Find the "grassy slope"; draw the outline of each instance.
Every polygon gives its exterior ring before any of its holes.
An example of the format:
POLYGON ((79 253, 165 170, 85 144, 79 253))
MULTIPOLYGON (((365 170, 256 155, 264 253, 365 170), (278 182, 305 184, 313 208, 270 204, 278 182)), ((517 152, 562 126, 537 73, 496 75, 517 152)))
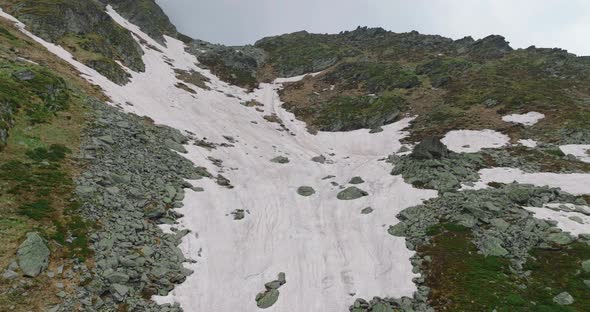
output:
POLYGON ((430 231, 434 238, 433 244, 420 250, 420 254, 432 256, 432 261, 425 266, 428 274, 427 284, 432 290, 430 301, 432 307, 439 311, 511 311, 588 311, 590 307, 590 293, 583 281, 590 278, 590 273, 582 273, 581 262, 590 258, 590 246, 580 243, 551 250, 533 250, 524 270, 531 270, 531 275, 527 277, 518 277, 510 273, 508 260, 498 257, 486 257, 477 253, 477 249, 471 242, 468 229, 458 226, 448 224, 430 231), (564 291, 569 292, 576 300, 571 306, 560 306, 553 302, 551 298, 564 291))
MULTIPOLYGON (((0 96, 3 104, 15 106, 14 125, 10 130, 7 144, 0 153, 0 258, 0 268, 6 268, 15 257, 16 249, 29 231, 39 231, 48 241, 53 254, 50 269, 54 270, 67 259, 76 258, 84 260, 90 255, 85 235, 89 225, 81 221, 76 212, 76 200, 72 195, 74 178, 82 164, 72 157, 78 151, 81 132, 86 120, 84 101, 87 95, 100 96, 99 92, 80 78, 73 69, 40 46, 25 37, 4 20, 0 20, 0 96), (35 78, 29 81, 20 81, 14 78, 13 73, 27 70, 35 73, 35 78), (20 58, 33 61, 40 65, 25 62, 20 58), (74 237, 73 242, 67 242, 65 237, 74 237), (53 96, 50 90, 57 91, 58 96, 53 96)), ((57 278, 49 279, 45 274, 27 281, 27 293, 6 291, 12 286, 9 281, 0 282, 0 310, 22 311, 39 310, 57 300, 55 282, 60 281, 67 285, 71 284, 70 280, 57 278)))
POLYGON ((123 84, 128 81, 128 74, 116 61, 135 71, 144 71, 144 66, 141 56, 142 52, 130 33, 118 25, 104 12, 104 8, 97 2, 93 1, 53 0, 29 0, 16 2, 12 0, 1 0, 0 4, 3 8, 23 22, 36 34, 48 41, 61 45, 68 50, 81 62, 95 69, 116 83, 123 84))
POLYGON ((590 131, 588 120, 590 116, 590 62, 588 58, 576 57, 561 50, 539 49, 511 50, 501 37, 491 37, 474 43, 469 40, 454 41, 440 37, 421 35, 415 33, 397 34, 375 29, 361 29, 336 35, 298 33, 263 39, 255 44, 270 54, 270 64, 277 76, 324 70, 324 74, 309 78, 304 93, 300 84, 289 85, 283 93, 287 107, 308 123, 316 126, 321 119, 324 123, 334 116, 322 108, 340 94, 353 92, 357 97, 373 93, 382 96, 390 92, 399 93, 408 103, 406 113, 418 115, 412 130, 412 140, 419 140, 430 135, 441 135, 451 129, 497 129, 510 133, 514 140, 524 137, 559 143, 578 140, 590 131), (548 118, 527 130, 501 121, 501 115, 538 111, 544 113, 548 118), (333 60, 332 64, 323 60, 333 60))

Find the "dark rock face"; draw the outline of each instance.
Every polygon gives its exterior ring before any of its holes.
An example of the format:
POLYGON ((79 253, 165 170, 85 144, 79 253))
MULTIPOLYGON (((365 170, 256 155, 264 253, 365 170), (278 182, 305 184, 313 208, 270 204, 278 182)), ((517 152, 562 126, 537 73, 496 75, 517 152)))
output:
POLYGON ((154 0, 99 0, 103 3, 112 5, 116 11, 132 23, 138 26, 147 34, 152 38, 162 44, 165 44, 164 35, 167 35, 173 37, 177 37, 178 33, 176 28, 170 21, 168 17, 156 3, 154 0))
POLYGON ((146 69, 142 60, 142 50, 129 32, 114 22, 99 3, 92 1, 81 1, 69 0, 52 3, 41 1, 27 0, 14 7, 12 14, 27 25, 33 33, 48 41, 70 47, 71 52, 78 57, 80 61, 93 68, 113 81, 119 84, 125 84, 128 80, 128 74, 114 61, 117 60, 130 69, 141 72, 146 69))
POLYGON ((433 137, 430 137, 425 139, 413 148, 415 149, 411 152, 411 157, 415 159, 438 159, 447 157, 449 155, 449 151, 445 145, 437 138, 433 137))

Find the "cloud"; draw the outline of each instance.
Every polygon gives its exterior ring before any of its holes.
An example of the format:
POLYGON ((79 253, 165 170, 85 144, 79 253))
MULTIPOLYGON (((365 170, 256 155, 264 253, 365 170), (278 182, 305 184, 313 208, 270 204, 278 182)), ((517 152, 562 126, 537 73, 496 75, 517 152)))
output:
POLYGON ((306 0, 291 1, 281 0, 157 0, 181 31, 195 38, 232 45, 241 45, 254 42, 262 37, 302 30, 323 33, 336 33, 343 30, 350 30, 359 25, 378 26, 397 32, 417 30, 423 33, 438 34, 456 39, 469 35, 477 39, 492 34, 504 35, 514 48, 525 48, 531 45, 542 47, 560 47, 580 55, 590 55, 590 41, 586 40, 590 30, 590 1, 584 0, 435 0, 306 0))

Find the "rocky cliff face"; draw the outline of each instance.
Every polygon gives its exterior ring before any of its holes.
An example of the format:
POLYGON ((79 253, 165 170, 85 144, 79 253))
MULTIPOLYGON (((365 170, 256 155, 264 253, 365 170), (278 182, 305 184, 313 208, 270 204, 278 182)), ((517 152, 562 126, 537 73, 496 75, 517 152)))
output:
POLYGON ((9 12, 26 24, 31 30, 45 40, 64 46, 82 62, 95 69, 113 81, 119 84, 125 84, 129 79, 129 75, 116 61, 135 71, 143 71, 142 51, 129 32, 118 25, 105 13, 104 6, 94 1, 75 1, 71 0, 49 1, 38 1, 28 0, 10 6, 9 12))
POLYGON ((103 3, 112 5, 115 10, 129 21, 138 26, 146 33, 160 43, 164 43, 165 41, 163 36, 166 35, 173 37, 177 37, 178 33, 175 26, 170 21, 168 17, 156 3, 154 0, 99 0, 103 3))

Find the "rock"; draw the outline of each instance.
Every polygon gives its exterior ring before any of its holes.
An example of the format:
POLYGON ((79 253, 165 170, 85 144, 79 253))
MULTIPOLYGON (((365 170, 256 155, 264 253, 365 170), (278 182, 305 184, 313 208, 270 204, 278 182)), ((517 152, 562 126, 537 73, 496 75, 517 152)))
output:
POLYGON ((216 181, 217 184, 221 186, 228 187, 232 186, 231 185, 231 181, 223 176, 224 175, 218 174, 216 181))
POLYGON ((353 200, 366 196, 368 196, 368 193, 356 187, 352 186, 345 189, 337 194, 337 199, 342 200, 353 200))
POLYGON ((560 305, 570 305, 574 303, 574 298, 567 292, 562 292, 553 298, 553 302, 554 302, 560 305))
POLYGON ((15 272, 11 270, 7 270, 2 274, 2 278, 9 280, 12 280, 17 278, 18 276, 19 275, 15 272))
POLYGON ((105 276, 106 279, 112 283, 126 283, 130 278, 128 275, 120 272, 113 272, 105 276))
POLYGON ((546 238, 549 242, 559 245, 566 245, 571 243, 575 240, 572 236, 565 232, 560 232, 558 233, 553 233, 549 234, 546 238))
POLYGON ((388 305, 389 304, 381 303, 377 303, 372 307, 371 312, 394 312, 393 308, 388 305))
POLYGON ((506 230, 511 225, 499 217, 494 219, 490 220, 490 224, 495 227, 501 232, 506 230))
POLYGON ((278 280, 281 284, 282 285, 286 283, 286 274, 284 272, 280 272, 278 275, 278 280))
POLYGON ((164 141, 164 145, 170 149, 181 153, 187 153, 187 151, 183 145, 171 139, 165 139, 164 141))
POLYGON ((48 267, 49 261, 50 251, 46 244, 45 240, 37 233, 28 233, 26 239, 19 247, 17 254, 17 261, 24 275, 30 277, 35 277, 37 276, 48 267))
POLYGON ((435 159, 444 158, 449 155, 449 151, 445 145, 438 139, 434 137, 428 137, 415 146, 410 156, 415 159, 435 159))
POLYGON ((111 135, 105 135, 103 136, 98 137, 98 140, 102 142, 111 145, 116 143, 111 135))
POLYGON ((584 224, 584 222, 582 218, 578 216, 571 216, 567 218, 569 219, 580 224, 584 224))
POLYGON ((389 226, 388 232, 390 235, 398 237, 404 237, 406 234, 407 226, 404 222, 400 222, 390 227, 389 226))
POLYGON ((363 208, 361 211, 361 214, 369 214, 373 212, 374 211, 373 208, 369 207, 365 207, 367 208, 363 208))
POLYGON ((353 177, 349 182, 349 184, 361 184, 365 182, 361 177, 357 176, 355 177, 353 177))
POLYGON ((245 218, 245 213, 243 209, 237 209, 231 212, 231 213, 233 216, 234 220, 241 220, 245 218))
POLYGON ((265 288, 268 290, 274 289, 278 289, 281 285, 282 286, 281 282, 277 280, 273 281, 272 281, 265 284, 265 288))
POLYGON ((493 236, 486 235, 482 238, 481 247, 482 253, 486 256, 504 256, 508 254, 508 251, 503 247, 502 246, 502 240, 498 238, 493 236))
POLYGON ((586 260, 582 262, 582 269, 585 271, 583 272, 589 273, 590 271, 590 259, 588 260, 586 260))
POLYGON ((278 299, 280 292, 276 289, 271 289, 266 291, 259 293, 256 297, 257 306, 262 309, 265 309, 270 307, 276 303, 278 299))
POLYGON ((117 301, 122 301, 129 291, 129 289, 127 286, 119 284, 112 284, 111 287, 111 291, 113 295, 117 301))
POLYGON ((590 288, 590 280, 585 280, 583 281, 585 285, 589 288, 590 288))
POLYGON ((383 132, 385 130, 381 127, 379 126, 374 128, 373 128, 368 132, 371 134, 383 132))
POLYGON ((289 158, 288 158, 284 156, 278 156, 270 160, 274 163, 285 164, 290 162, 289 158))
POLYGON ((321 155, 317 156, 316 156, 311 159, 312 161, 323 164, 327 161, 325 160, 327 160, 325 156, 321 155))
POLYGON ((302 196, 310 196, 314 194, 315 194, 315 190, 312 187, 308 186, 302 186, 297 189, 297 193, 302 196))
POLYGON ((26 70, 21 70, 16 72, 12 74, 13 77, 21 81, 28 81, 33 80, 36 76, 37 75, 33 72, 29 70, 25 69, 26 70))

